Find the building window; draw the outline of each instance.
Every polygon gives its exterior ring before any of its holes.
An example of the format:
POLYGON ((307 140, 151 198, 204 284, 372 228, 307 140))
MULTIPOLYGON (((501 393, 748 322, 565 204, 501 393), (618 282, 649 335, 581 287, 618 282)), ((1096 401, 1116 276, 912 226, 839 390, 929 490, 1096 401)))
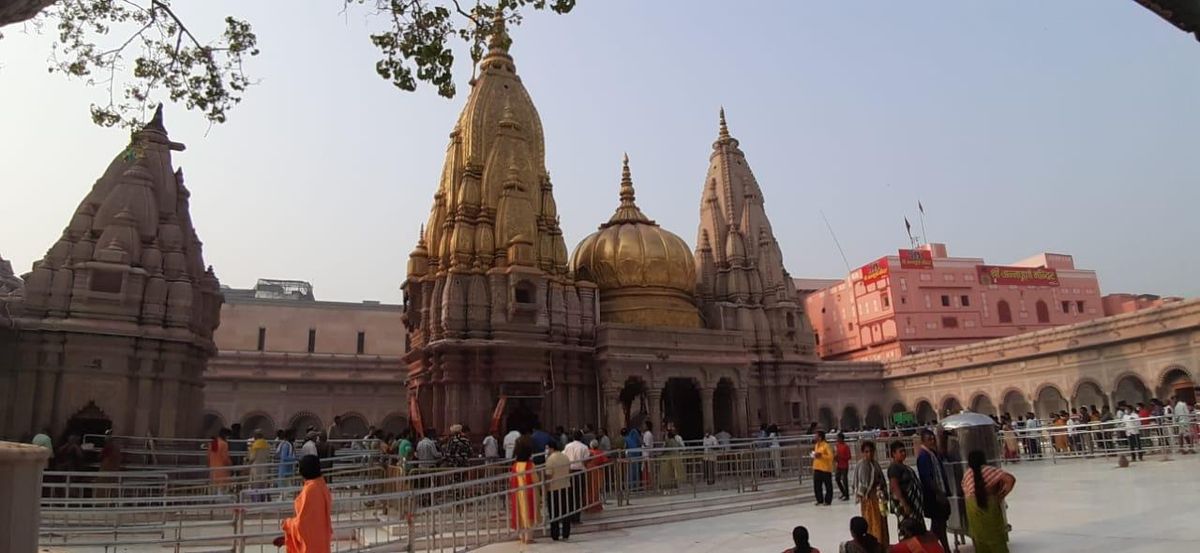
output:
POLYGON ((968 295, 961 295, 960 298, 961 306, 964 307, 968 307, 970 306, 970 302, 969 297, 968 295))
POLYGON ((880 298, 882 298, 882 304, 884 308, 888 308, 890 305, 890 300, 888 295, 884 295, 880 298))
POLYGON ((1070 301, 1061 301, 1061 307, 1062 313, 1066 314, 1070 312, 1070 301))
POLYGON ((958 328, 958 322, 957 318, 953 317, 942 317, 942 326, 945 328, 958 328))
POLYGON ((901 299, 901 303, 902 305, 906 305, 907 301, 906 300, 906 296, 901 296, 900 299, 901 299))
POLYGON ((1085 312, 1085 303, 1083 300, 1079 300, 1077 301, 1076 302, 1077 312, 1081 314, 1085 312))
POLYGON ((266 331, 266 327, 259 327, 258 331, 257 346, 257 351, 265 351, 266 331))
POLYGON ((1007 301, 1001 299, 997 305, 998 318, 1000 323, 1012 323, 1012 316, 1011 309, 1007 301))
POLYGON ((975 321, 970 319, 968 319, 964 321, 964 326, 967 328, 974 328, 976 325, 975 321))
POLYGON ((921 273, 919 276, 919 280, 922 281, 931 281, 931 276, 927 273, 921 273))
POLYGON ((925 294, 924 296, 925 306, 927 309, 931 308, 931 299, 929 294, 925 294))
POLYGON ((853 322, 849 322, 848 325, 848 330, 851 330, 851 332, 854 328, 854 324, 853 322))
POLYGON ((943 307, 950 307, 951 305, 950 296, 948 295, 942 295, 941 298, 941 303, 943 307))
POLYGON ((357 334, 357 341, 356 354, 363 354, 365 350, 365 332, 359 331, 357 334))
POLYGON ((1050 321, 1049 309, 1045 301, 1038 300, 1035 305, 1037 320, 1040 323, 1049 323, 1050 321))
POLYGON ((793 420, 801 420, 801 403, 797 402, 791 402, 791 414, 793 420))
POLYGON ((312 353, 315 351, 316 339, 316 329, 309 329, 308 334, 308 338, 307 349, 308 353, 312 353))
POLYGON ((944 281, 949 282, 953 281, 954 279, 954 275, 952 274, 946 273, 948 274, 944 274, 944 281))
POLYGON ((814 341, 815 345, 819 345, 820 343, 820 335, 818 332, 814 332, 814 341))
POLYGON ((926 322, 926 328, 930 330, 936 329, 937 327, 937 323, 932 321, 928 321, 930 322, 926 322))

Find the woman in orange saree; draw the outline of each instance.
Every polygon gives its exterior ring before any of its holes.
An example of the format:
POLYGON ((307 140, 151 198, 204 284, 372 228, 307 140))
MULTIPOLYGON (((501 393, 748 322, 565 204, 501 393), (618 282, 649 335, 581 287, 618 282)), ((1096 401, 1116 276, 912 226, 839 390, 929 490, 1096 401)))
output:
POLYGON ((532 441, 526 436, 522 436, 516 443, 514 449, 514 462, 510 471, 509 486, 510 490, 508 499, 509 507, 510 528, 517 531, 518 539, 523 543, 533 543, 533 531, 539 526, 539 513, 538 496, 536 466, 531 459, 533 452, 532 441))
POLYGON ((226 440, 230 433, 229 429, 222 429, 217 436, 213 437, 209 444, 207 455, 211 481, 218 492, 224 492, 229 483, 230 472, 228 468, 231 464, 228 442, 226 440))
POLYGON ((585 465, 587 473, 587 486, 585 494, 585 512, 590 513, 600 513, 603 509, 603 503, 601 495, 605 482, 607 466, 610 462, 604 451, 599 448, 598 440, 592 440, 589 450, 589 458, 585 465))

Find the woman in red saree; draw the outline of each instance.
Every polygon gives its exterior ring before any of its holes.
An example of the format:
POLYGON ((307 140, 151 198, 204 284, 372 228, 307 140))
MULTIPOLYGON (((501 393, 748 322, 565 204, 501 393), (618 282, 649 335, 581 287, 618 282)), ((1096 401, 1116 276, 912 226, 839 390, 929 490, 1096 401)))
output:
POLYGON ((601 495, 606 477, 606 468, 610 461, 603 450, 599 449, 599 443, 596 439, 591 441, 589 451, 589 457, 585 464, 587 477, 587 485, 585 495, 586 513, 600 513, 603 509, 603 503, 601 495))
POLYGON ((533 531, 539 526, 539 513, 536 465, 532 462, 533 448, 531 439, 523 435, 516 443, 514 449, 514 460, 509 481, 509 508, 510 528, 517 531, 518 539, 523 543, 533 543, 533 531))
POLYGON ((224 492, 229 482, 230 472, 228 468, 231 464, 227 438, 230 434, 229 429, 222 429, 217 436, 213 437, 209 444, 207 455, 211 481, 218 492, 224 492))

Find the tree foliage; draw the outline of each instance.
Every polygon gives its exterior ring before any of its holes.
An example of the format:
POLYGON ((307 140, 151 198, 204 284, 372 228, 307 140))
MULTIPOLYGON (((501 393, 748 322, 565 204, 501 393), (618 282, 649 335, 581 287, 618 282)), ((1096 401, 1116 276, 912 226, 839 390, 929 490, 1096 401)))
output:
MULTIPOLYGON (((261 53, 250 22, 227 15, 222 34, 214 37, 197 37, 172 7, 172 0, 59 0, 46 6, 35 23, 40 28, 53 26, 57 32, 48 71, 80 79, 100 91, 104 99, 89 106, 93 122, 102 126, 138 127, 150 104, 165 99, 201 112, 212 123, 225 123, 230 110, 241 101, 246 90, 255 83, 244 69, 245 61, 261 53)), ((533 10, 548 10, 562 15, 573 10, 577 0, 478 0, 471 6, 467 0, 342 0, 347 8, 362 6, 390 22, 385 30, 368 37, 382 52, 375 71, 402 91, 414 91, 420 81, 434 86, 443 97, 454 97, 456 90, 452 72, 456 48, 465 47, 476 63, 482 56, 484 45, 499 20, 511 25, 520 24, 523 14, 533 10)))

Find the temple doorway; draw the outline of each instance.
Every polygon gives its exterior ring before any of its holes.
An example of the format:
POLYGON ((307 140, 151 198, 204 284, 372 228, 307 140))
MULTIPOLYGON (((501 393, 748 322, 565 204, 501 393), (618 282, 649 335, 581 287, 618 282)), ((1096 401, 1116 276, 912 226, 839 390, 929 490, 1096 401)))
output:
POLYGON ((687 378, 668 378, 662 397, 664 421, 668 423, 674 423, 676 430, 686 440, 693 440, 703 438, 703 414, 700 393, 694 380, 687 378))
POLYGON ((649 411, 646 396, 646 385, 644 381, 635 377, 628 377, 619 395, 619 400, 622 407, 624 425, 628 428, 640 428, 648 417, 649 411))
POLYGON ((739 436, 743 429, 735 429, 735 389, 733 383, 727 378, 722 378, 718 383, 713 394, 713 425, 712 432, 717 433, 723 431, 739 436))
MULTIPOLYGON (((111 419, 93 401, 89 401, 86 405, 68 419, 61 442, 69 435, 78 435, 83 442, 86 436, 92 436, 93 443, 97 443, 97 436, 103 436, 105 432, 111 429, 113 425, 111 419)), ((103 439, 98 439, 101 444, 103 439)))
POLYGON ((506 401, 507 418, 504 425, 506 430, 517 430, 522 432, 531 431, 534 427, 543 422, 539 420, 542 399, 529 397, 509 397, 506 401))

